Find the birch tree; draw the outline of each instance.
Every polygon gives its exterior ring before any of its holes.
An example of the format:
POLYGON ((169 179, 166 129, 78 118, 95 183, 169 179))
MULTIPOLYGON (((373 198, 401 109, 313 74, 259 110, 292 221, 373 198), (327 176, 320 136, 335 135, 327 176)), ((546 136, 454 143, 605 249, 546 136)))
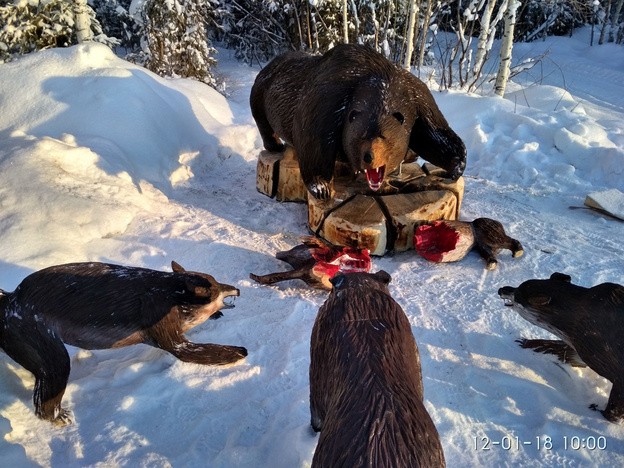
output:
POLYGON ((425 15, 423 23, 421 30, 422 39, 420 43, 418 65, 417 67, 419 71, 423 65, 426 48, 426 41, 432 15, 432 0, 427 0, 427 6, 425 11, 425 15))
POLYGON ((345 44, 349 43, 348 34, 348 0, 343 0, 342 4, 343 12, 342 10, 343 20, 343 39, 345 44))
MULTIPOLYGON (((496 0, 488 0, 480 19, 480 32, 478 41, 477 50, 472 71, 472 77, 480 76, 481 71, 486 60, 489 51, 488 44, 493 36, 493 33, 495 29, 496 23, 492 24, 492 15, 496 4, 496 0)), ((501 7, 504 9, 506 5, 501 7)))
POLYGON ((88 42, 92 41, 93 37, 91 30, 91 19, 89 13, 89 7, 87 4, 87 0, 73 0, 73 6, 76 38, 78 43, 88 42))
POLYGON ((603 22, 600 35, 599 42, 600 45, 604 43, 605 34, 609 23, 609 19, 611 12, 612 1, 608 0, 606 8, 606 10, 604 14, 603 22))
POLYGON ((410 3, 409 13, 409 17, 407 29, 406 48, 406 52, 403 67, 408 70, 410 69, 411 65, 413 51, 414 39, 414 34, 416 26, 416 17, 419 10, 419 6, 417 3, 418 0, 411 0, 410 3))
POLYGON ((617 39, 615 37, 615 32, 621 27, 618 23, 624 0, 617 0, 614 11, 611 18, 611 22, 609 31, 608 40, 609 42, 613 42, 617 39))
POLYGON ((520 0, 509 0, 507 11, 505 17, 504 34, 501 46, 500 59, 500 64, 496 79, 494 90, 495 93, 503 98, 507 82, 509 76, 511 59, 512 58, 513 38, 517 10, 520 5, 520 0))
POLYGON ((470 83, 468 85, 468 91, 473 91, 482 75, 484 66, 487 60, 492 47, 495 36, 497 25, 503 17, 507 9, 508 0, 503 0, 499 7, 496 17, 492 20, 492 16, 497 0, 488 0, 480 18, 480 23, 481 27, 478 42, 476 54, 473 67, 471 71, 470 83))

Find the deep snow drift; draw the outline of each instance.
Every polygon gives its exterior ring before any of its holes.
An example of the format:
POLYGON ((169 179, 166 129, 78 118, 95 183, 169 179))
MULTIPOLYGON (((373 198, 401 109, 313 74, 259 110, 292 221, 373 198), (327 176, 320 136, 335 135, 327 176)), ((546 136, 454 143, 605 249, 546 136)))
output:
MULTIPOLYGON (((72 370, 63 405, 74 412, 75 424, 59 429, 35 418, 32 403, 33 377, 0 352, 0 455, 3 466, 115 466, 304 467, 310 464, 317 438, 309 427, 308 387, 309 339, 315 315, 327 294, 294 281, 271 287, 258 285, 247 277, 288 268, 272 256, 297 244, 300 235, 307 234, 305 205, 277 203, 255 190, 255 160, 262 145, 246 102, 257 69, 236 63, 222 50, 220 68, 232 91, 228 100, 204 85, 187 80, 165 80, 115 57, 106 47, 94 44, 40 52, 0 66, 0 288, 11 292, 29 272, 54 264, 77 261, 105 261, 166 270, 174 259, 190 270, 204 271, 242 290, 234 310, 187 333, 190 340, 246 346, 250 354, 242 364, 222 369, 182 363, 167 353, 145 346, 89 352, 71 348, 72 370)), ((426 406, 439 430, 448 466, 624 466, 624 429, 587 407, 592 403, 604 408, 612 384, 587 369, 573 369, 519 347, 514 339, 551 337, 504 307, 497 288, 560 271, 571 275, 574 283, 587 286, 607 281, 624 284, 623 223, 588 210, 571 210, 569 206, 582 206, 587 193, 614 188, 624 191, 624 49, 611 44, 591 48, 582 33, 572 38, 514 47, 514 57, 536 56, 550 46, 552 52, 543 63, 510 85, 505 99, 453 92, 433 93, 443 112, 469 149, 462 220, 485 216, 501 221, 509 234, 524 243, 525 256, 513 260, 507 251, 500 253, 498 269, 488 273, 476 252, 455 264, 431 264, 411 251, 374 259, 374 270, 383 269, 392 274, 391 292, 407 313, 421 351, 426 406), (582 438, 607 448, 579 447, 582 438)))

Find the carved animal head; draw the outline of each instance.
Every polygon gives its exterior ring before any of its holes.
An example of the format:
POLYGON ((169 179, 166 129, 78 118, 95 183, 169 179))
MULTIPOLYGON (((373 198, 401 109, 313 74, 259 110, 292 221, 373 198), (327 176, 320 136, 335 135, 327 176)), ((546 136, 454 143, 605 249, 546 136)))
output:
POLYGON ((227 284, 223 284, 218 282, 210 275, 198 272, 189 272, 176 262, 172 261, 172 270, 183 275, 183 280, 184 288, 182 301, 185 307, 193 309, 193 313, 189 317, 189 323, 184 327, 185 331, 195 326, 222 309, 229 309, 234 307, 233 298, 240 295, 239 289, 227 284))
POLYGON ((498 291, 499 296, 503 299, 505 306, 512 308, 528 321, 533 324, 543 328, 558 336, 568 343, 569 339, 565 330, 572 328, 577 320, 577 312, 584 307, 576 302, 584 288, 572 285, 570 276, 562 273, 553 273, 549 279, 543 280, 530 280, 526 281, 516 288, 509 286, 502 287, 498 291))
POLYGON ((381 186, 386 175, 396 171, 406 155, 410 136, 411 124, 403 109, 388 107, 386 100, 388 83, 380 79, 374 79, 357 87, 345 115, 345 129, 343 133, 343 147, 353 172, 365 172, 369 186, 373 190, 378 190, 381 186))
POLYGON ((339 273, 330 280, 333 286, 333 292, 338 292, 342 290, 356 288, 371 289, 375 289, 389 294, 388 285, 391 280, 391 276, 383 270, 381 270, 373 274, 369 273, 339 273))

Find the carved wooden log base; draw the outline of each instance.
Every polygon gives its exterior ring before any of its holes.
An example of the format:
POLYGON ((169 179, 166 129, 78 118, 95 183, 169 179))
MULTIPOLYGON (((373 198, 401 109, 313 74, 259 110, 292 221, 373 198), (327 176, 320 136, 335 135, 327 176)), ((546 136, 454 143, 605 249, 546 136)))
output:
POLYGON ((293 147, 287 146, 283 153, 274 153, 263 150, 258 158, 257 171, 257 190, 272 198, 274 197, 279 201, 305 202, 307 199, 307 190, 301 177, 295 151, 293 147))
POLYGON ((415 227, 427 221, 442 220, 458 220, 464 191, 464 179, 452 180, 444 177, 445 171, 427 163, 422 166, 414 162, 403 164, 400 173, 388 175, 379 191, 370 190, 364 174, 351 174, 346 163, 336 163, 332 199, 323 201, 308 195, 300 175, 295 150, 288 146, 284 153, 271 153, 263 150, 258 158, 257 177, 257 190, 280 201, 308 201, 308 223, 311 230, 317 235, 336 245, 369 249, 372 255, 382 256, 387 251, 401 251, 414 248, 413 241, 415 227))

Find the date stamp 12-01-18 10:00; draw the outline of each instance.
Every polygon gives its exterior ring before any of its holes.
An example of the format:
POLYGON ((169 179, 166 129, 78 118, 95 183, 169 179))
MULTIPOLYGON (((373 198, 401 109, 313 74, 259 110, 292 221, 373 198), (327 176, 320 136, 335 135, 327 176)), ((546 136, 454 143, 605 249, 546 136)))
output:
POLYGON ((500 449, 503 450, 518 450, 522 447, 533 447, 537 450, 605 450, 607 447, 607 439, 603 436, 590 436, 586 437, 574 436, 569 436, 553 437, 545 435, 524 440, 517 436, 504 436, 499 439, 493 439, 487 436, 473 436, 473 446, 474 450, 483 451, 500 449))

